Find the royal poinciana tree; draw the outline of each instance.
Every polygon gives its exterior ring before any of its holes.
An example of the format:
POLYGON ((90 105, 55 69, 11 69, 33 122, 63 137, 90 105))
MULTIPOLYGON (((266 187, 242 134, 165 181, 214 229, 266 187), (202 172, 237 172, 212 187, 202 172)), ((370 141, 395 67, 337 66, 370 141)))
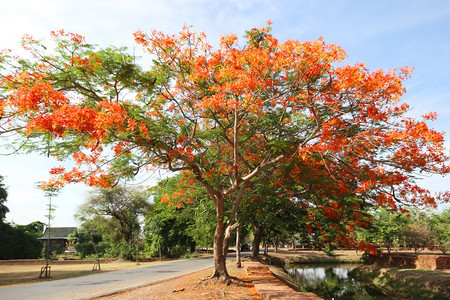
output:
MULTIPOLYGON (((239 46, 236 35, 222 36, 218 50, 209 45, 204 34, 195 33, 185 26, 178 35, 168 35, 158 31, 135 33, 135 40, 153 60, 152 66, 144 72, 136 63, 135 58, 120 48, 99 49, 85 42, 82 36, 61 31, 51 33, 55 43, 52 52, 30 36, 24 36, 23 47, 31 53, 30 59, 18 59, 4 50, 1 55, 1 130, 20 132, 21 140, 16 146, 41 152, 61 159, 71 157, 77 165, 72 169, 55 166, 49 184, 56 185, 83 181, 90 185, 112 186, 120 179, 157 167, 184 173, 186 180, 177 192, 164 198, 169 201, 191 201, 183 187, 196 181, 202 185, 215 205, 217 223, 214 241, 214 277, 228 278, 225 262, 229 236, 243 195, 261 175, 295 160, 313 170, 311 174, 304 174, 302 165, 292 171, 301 185, 305 175, 320 178, 325 174, 328 180, 310 187, 316 190, 331 183, 334 190, 345 194, 351 191, 366 203, 397 209, 408 203, 434 205, 437 200, 446 200, 446 194, 435 196, 413 182, 416 172, 445 174, 449 171, 442 134, 430 129, 424 121, 436 118, 436 114, 426 114, 423 121, 405 117, 409 107, 399 101, 405 90, 401 82, 410 75, 410 68, 370 71, 362 64, 344 65, 345 51, 320 39, 307 42, 292 40, 281 42, 270 34, 270 27, 252 29, 247 34, 247 41, 239 46)), ((336 201, 330 207, 338 208, 349 203, 336 201)))

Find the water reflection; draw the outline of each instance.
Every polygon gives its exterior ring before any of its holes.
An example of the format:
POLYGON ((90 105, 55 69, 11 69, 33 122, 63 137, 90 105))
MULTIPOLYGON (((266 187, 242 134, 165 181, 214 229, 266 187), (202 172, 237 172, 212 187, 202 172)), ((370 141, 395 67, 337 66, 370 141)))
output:
POLYGON ((349 276, 350 271, 357 267, 353 265, 325 266, 305 266, 301 265, 287 270, 289 273, 299 285, 302 290, 312 292, 325 299, 377 299, 387 299, 387 297, 380 291, 369 285, 364 284, 349 276))

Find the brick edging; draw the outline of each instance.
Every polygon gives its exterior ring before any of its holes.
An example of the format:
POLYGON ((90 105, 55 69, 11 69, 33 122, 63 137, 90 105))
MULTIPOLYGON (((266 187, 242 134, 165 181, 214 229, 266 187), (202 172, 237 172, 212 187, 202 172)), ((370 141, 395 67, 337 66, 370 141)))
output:
POLYGON ((268 267, 258 262, 251 261, 247 261, 243 263, 244 269, 249 277, 252 281, 255 288, 259 294, 262 300, 271 299, 275 300, 276 299, 283 300, 281 299, 292 300, 321 300, 323 299, 313 293, 298 292, 288 286, 280 280, 274 276, 274 274, 270 271, 268 267))

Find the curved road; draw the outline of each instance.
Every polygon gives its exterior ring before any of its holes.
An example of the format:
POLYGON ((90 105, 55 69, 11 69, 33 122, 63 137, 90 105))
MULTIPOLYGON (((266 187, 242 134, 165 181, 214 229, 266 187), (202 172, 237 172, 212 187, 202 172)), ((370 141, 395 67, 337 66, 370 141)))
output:
MULTIPOLYGON (((201 270, 212 267, 213 263, 212 257, 199 258, 171 261, 132 269, 94 274, 80 277, 57 280, 21 286, 4 288, 0 288, 0 299, 11 300, 18 299, 22 300, 29 299, 56 299, 60 300, 65 299, 89 299, 144 286, 201 270)), ((235 257, 230 255, 227 259, 232 259, 235 257)))

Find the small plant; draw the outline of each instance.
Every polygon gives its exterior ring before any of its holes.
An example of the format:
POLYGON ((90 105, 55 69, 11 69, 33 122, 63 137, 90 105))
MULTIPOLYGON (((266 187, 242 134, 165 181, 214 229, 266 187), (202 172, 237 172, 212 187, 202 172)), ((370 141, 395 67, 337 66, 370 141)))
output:
POLYGON ((182 259, 186 259, 193 258, 197 257, 197 254, 194 252, 188 252, 184 253, 181 257, 182 259))
POLYGON ((331 246, 325 246, 324 250, 323 250, 326 255, 328 256, 332 256, 335 254, 333 253, 334 249, 333 246, 329 245, 331 246))

